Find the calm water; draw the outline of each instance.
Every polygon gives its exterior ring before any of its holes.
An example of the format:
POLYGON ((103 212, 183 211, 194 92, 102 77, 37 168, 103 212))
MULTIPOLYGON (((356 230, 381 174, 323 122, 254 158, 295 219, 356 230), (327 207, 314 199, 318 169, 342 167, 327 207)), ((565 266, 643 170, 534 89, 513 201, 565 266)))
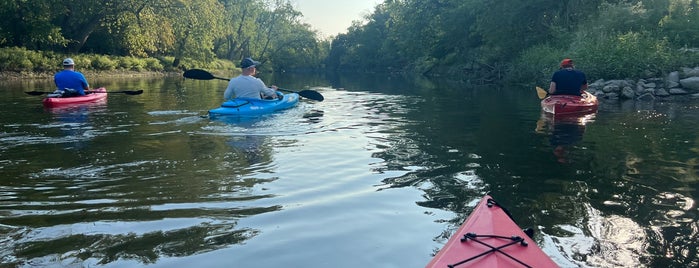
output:
POLYGON ((604 103, 596 115, 570 119, 542 117, 533 88, 470 88, 464 85, 385 77, 312 77, 299 75, 274 78, 279 86, 292 89, 315 88, 325 96, 325 102, 303 101, 299 106, 276 115, 233 122, 212 121, 205 117, 207 110, 218 106, 226 82, 186 80, 179 78, 91 80, 93 85, 115 90, 145 89, 142 95, 111 94, 105 103, 55 110, 43 109, 38 96, 29 96, 23 91, 50 90, 50 81, 0 82, 0 263, 12 267, 423 267, 469 214, 479 197, 488 192, 511 211, 522 227, 535 227, 539 244, 561 267, 690 267, 698 265, 699 230, 696 200, 699 177, 699 101, 604 103))

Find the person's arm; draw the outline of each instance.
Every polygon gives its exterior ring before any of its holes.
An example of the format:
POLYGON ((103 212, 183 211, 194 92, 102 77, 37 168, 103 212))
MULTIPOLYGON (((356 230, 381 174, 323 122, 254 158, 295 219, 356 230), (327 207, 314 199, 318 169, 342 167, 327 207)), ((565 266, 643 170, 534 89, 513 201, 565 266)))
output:
POLYGON ((260 90, 263 96, 270 97, 274 99, 278 98, 278 96, 276 93, 277 87, 275 86, 267 87, 263 81, 261 79, 257 78, 262 87, 260 90))
POLYGON ((263 90, 262 88, 262 94, 267 97, 270 97, 274 99, 278 98, 278 96, 276 93, 277 88, 276 86, 268 87, 265 86, 263 90))
POLYGON ((81 85, 82 85, 82 92, 78 92, 82 95, 84 95, 88 93, 89 91, 89 85, 85 77, 82 73, 78 72, 81 85))
POLYGON ((233 88, 233 82, 231 81, 229 81, 228 85, 224 93, 223 98, 224 96, 224 101, 226 101, 232 98, 233 96, 234 91, 233 88))
POLYGON ((549 89, 548 91, 551 95, 555 93, 556 89, 556 83, 552 81, 550 84, 549 89))

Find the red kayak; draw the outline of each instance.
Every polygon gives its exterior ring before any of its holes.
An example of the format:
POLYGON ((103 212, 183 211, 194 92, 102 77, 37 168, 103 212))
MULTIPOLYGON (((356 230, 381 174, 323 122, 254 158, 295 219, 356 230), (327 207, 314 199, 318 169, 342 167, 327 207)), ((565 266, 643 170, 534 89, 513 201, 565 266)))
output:
POLYGON ((64 105, 84 103, 97 102, 107 98, 107 92, 106 88, 102 87, 101 88, 97 88, 90 91, 86 95, 82 96, 72 97, 49 97, 45 98, 42 102, 45 107, 55 107, 64 105))
POLYGON ((491 196, 485 195, 461 227, 451 237, 445 245, 426 267, 486 267, 490 268, 505 267, 536 267, 540 268, 559 267, 550 257, 545 254, 525 232, 516 225, 507 212, 494 201, 491 196))
POLYGON ((582 96, 568 95, 552 95, 547 97, 541 101, 541 106, 544 112, 558 115, 565 114, 580 114, 591 113, 597 111, 598 105, 597 97, 592 94, 585 92, 582 96))

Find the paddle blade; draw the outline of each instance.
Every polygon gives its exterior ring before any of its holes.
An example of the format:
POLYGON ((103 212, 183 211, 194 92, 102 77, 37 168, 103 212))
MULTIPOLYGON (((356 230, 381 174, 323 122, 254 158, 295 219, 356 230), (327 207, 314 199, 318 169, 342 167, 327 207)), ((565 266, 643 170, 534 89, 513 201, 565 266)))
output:
POLYGON ((212 74, 211 73, 204 70, 198 69, 191 69, 184 72, 183 75, 186 78, 201 80, 209 80, 216 79, 225 80, 229 80, 229 79, 217 77, 212 74))
POLYGON ((143 90, 139 90, 133 91, 125 90, 127 91, 115 92, 113 93, 124 93, 128 95, 139 95, 143 93, 143 90))
POLYGON ((319 92, 312 90, 303 90, 298 92, 298 94, 302 97, 318 101, 322 101, 324 100, 324 96, 319 93, 319 92))
POLYGON ((536 88, 538 97, 541 99, 547 98, 546 97, 548 93, 547 92, 547 91, 542 88, 537 86, 536 88))
POLYGON ((214 79, 214 76, 210 73, 204 70, 198 69, 191 69, 184 72, 183 75, 186 78, 202 80, 210 80, 214 79))
POLYGON ((31 92, 24 92, 27 94, 36 96, 50 93, 52 92, 33 91, 29 91, 31 92))

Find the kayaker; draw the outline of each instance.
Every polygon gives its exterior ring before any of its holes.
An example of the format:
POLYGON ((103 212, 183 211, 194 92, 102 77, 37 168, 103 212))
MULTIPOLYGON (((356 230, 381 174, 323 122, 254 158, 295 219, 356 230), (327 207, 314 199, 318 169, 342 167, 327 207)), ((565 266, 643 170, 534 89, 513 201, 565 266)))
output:
POLYGON ((262 80, 254 76, 256 73, 256 66, 260 65, 260 62, 254 60, 248 57, 243 59, 241 62, 241 66, 242 74, 230 80, 224 94, 224 100, 228 100, 234 98, 273 99, 279 98, 276 93, 277 87, 275 86, 267 87, 262 80))
POLYGON ((89 91, 89 85, 85 77, 82 73, 75 71, 75 61, 71 58, 67 58, 62 61, 63 70, 55 74, 54 79, 55 84, 58 89, 52 94, 48 97, 64 97, 83 96, 87 93, 84 91, 89 91))
POLYGON ((572 95, 581 96, 584 91, 588 88, 586 76, 583 72, 575 69, 574 67, 573 60, 566 58, 560 64, 560 69, 553 74, 549 89, 549 94, 554 95, 572 95))

